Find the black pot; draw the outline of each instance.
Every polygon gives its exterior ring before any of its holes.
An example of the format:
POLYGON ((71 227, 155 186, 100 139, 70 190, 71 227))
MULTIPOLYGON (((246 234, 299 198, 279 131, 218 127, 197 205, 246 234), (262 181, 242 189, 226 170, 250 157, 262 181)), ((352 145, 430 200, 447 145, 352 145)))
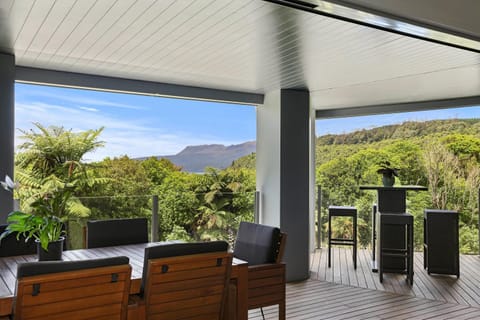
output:
POLYGON ((392 187, 394 185, 395 181, 395 176, 391 175, 385 175, 385 173, 382 177, 382 182, 385 187, 392 187))
POLYGON ((41 246, 41 245, 40 241, 36 240, 37 244, 37 248, 38 258, 39 261, 49 261, 62 260, 62 255, 65 237, 61 237, 59 240, 51 242, 48 245, 48 250, 44 250, 41 246))

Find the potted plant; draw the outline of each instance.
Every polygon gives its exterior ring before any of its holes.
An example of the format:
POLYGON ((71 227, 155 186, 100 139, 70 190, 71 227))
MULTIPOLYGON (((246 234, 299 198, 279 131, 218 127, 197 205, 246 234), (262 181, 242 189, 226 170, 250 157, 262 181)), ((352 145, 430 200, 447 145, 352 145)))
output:
POLYGON ((64 222, 62 216, 65 211, 66 206, 71 196, 71 192, 66 185, 64 188, 57 189, 48 193, 40 194, 30 205, 31 213, 19 211, 15 211, 9 214, 7 218, 8 225, 0 237, 0 240, 12 233, 16 233, 18 240, 21 235, 27 240, 33 238, 37 243, 37 250, 39 261, 56 260, 61 260, 66 232, 65 233, 64 222))
POLYGON ((384 161, 379 164, 380 168, 377 171, 378 174, 382 174, 382 182, 385 187, 390 187, 394 185, 395 181, 395 177, 398 177, 398 170, 400 169, 392 167, 390 162, 388 161, 384 161))

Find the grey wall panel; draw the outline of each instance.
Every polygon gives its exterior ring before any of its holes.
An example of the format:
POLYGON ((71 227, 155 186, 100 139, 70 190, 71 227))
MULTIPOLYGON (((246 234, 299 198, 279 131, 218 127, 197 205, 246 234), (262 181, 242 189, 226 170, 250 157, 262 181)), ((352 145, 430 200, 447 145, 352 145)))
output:
MULTIPOLYGON (((15 68, 15 56, 6 54, 0 54, 0 180, 4 181, 5 175, 9 175, 13 180, 14 158, 14 90, 15 68)), ((0 188, 0 223, 5 223, 7 214, 13 209, 13 201, 12 194, 0 188)))

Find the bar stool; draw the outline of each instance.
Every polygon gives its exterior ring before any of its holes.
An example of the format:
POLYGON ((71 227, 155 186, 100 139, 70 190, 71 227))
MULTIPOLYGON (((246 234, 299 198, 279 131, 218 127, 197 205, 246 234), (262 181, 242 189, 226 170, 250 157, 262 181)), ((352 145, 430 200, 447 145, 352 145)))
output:
POLYGON ((337 206, 329 206, 328 209, 328 267, 331 268, 331 245, 344 245, 353 246, 353 255, 354 269, 358 268, 357 267, 357 210, 355 207, 337 206), (341 238, 332 238, 332 232, 331 223, 332 217, 352 217, 353 221, 353 238, 349 239, 341 238))
POLYGON ((460 275, 459 252, 459 230, 458 232, 459 216, 458 211, 443 210, 435 209, 424 209, 424 269, 427 269, 428 274, 434 273, 441 274, 449 274, 456 275, 458 279, 460 275))
POLYGON ((379 267, 378 269, 380 282, 383 282, 383 272, 398 272, 407 274, 407 281, 413 286, 413 219, 413 215, 406 213, 379 213, 379 226, 380 230, 379 235, 379 252, 378 256, 379 260, 379 267), (396 226, 403 227, 406 232, 405 246, 402 248, 389 248, 385 246, 387 232, 385 226, 396 226), (405 259, 406 270, 397 270, 385 269, 383 266, 385 257, 400 258, 405 259))

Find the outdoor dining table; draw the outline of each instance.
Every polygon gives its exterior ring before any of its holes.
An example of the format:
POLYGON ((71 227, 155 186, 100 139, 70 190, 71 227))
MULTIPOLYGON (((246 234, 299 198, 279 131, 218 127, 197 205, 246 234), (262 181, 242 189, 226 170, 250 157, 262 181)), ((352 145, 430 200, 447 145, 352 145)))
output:
MULTIPOLYGON (((115 246, 89 249, 70 250, 64 251, 62 257, 64 261, 70 261, 101 258, 117 256, 125 256, 129 257, 132 268, 130 294, 138 294, 140 290, 144 259, 144 249, 149 246, 168 244, 173 242, 157 242, 155 243, 145 243, 130 245, 115 246)), ((37 254, 32 255, 26 255, 6 257, 0 258, 0 317, 11 315, 13 301, 15 292, 17 265, 20 263, 37 261, 37 254)), ((231 284, 235 291, 234 303, 228 303, 226 314, 226 318, 231 318, 236 316, 236 319, 248 319, 248 263, 240 259, 234 258, 232 263, 231 278, 231 284), (236 310, 228 310, 229 307, 236 310)), ((228 297, 230 301, 233 297, 228 297)))

